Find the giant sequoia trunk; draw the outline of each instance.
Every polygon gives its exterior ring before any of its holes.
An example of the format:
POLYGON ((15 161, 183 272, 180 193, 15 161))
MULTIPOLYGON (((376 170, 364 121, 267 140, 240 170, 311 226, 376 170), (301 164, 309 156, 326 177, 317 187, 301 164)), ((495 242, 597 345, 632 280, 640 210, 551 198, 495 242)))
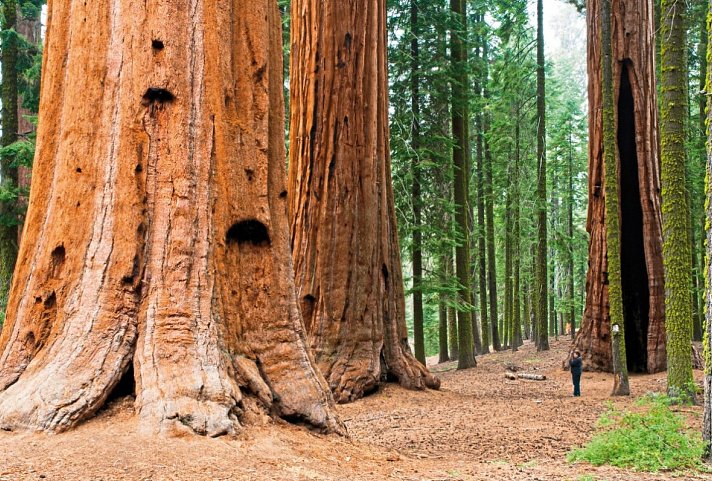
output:
POLYGON ((143 428, 166 433, 192 432, 214 436, 238 430, 241 416, 260 409, 326 429, 338 429, 326 385, 308 355, 293 285, 286 212, 280 19, 275 1, 181 0, 172 2, 105 0, 86 3, 49 0, 38 139, 29 209, 0 345, 0 429, 66 430, 95 413, 125 375, 135 378, 136 408, 143 428))
POLYGON ((412 388, 436 387, 440 383, 413 356, 409 347, 405 319, 405 304, 391 180, 388 136, 386 52, 386 0, 343 2, 339 1, 297 0, 292 3, 291 118, 291 136, 289 183, 289 202, 292 244, 298 293, 305 322, 316 360, 339 402, 352 401, 375 389, 387 378, 396 378, 402 385, 412 388))
MULTIPOLYGON (((659 372, 666 368, 660 186, 660 169, 659 165, 653 30, 653 6, 651 0, 612 0, 612 41, 614 100, 619 158, 621 253, 621 278, 628 369, 635 372, 659 372)), ((612 371, 611 329, 609 313, 603 150, 601 62, 599 0, 589 0, 587 7, 589 92, 589 207, 587 227, 590 234, 589 263, 585 312, 575 344, 582 352, 587 369, 612 371)))

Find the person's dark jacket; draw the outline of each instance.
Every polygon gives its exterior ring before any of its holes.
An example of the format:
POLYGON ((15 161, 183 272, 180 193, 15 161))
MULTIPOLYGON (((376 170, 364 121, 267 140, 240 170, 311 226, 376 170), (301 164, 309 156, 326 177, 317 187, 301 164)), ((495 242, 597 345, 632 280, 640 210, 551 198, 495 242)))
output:
POLYGON ((580 375, 582 374, 583 364, 581 357, 577 357, 572 359, 569 362, 571 369, 572 376, 573 375, 580 375))

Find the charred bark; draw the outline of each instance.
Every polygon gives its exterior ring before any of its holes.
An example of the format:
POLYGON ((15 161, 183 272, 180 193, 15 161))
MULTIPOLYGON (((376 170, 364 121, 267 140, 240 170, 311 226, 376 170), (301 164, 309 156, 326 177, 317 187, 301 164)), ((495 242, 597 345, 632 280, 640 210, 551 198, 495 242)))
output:
POLYGON ((26 224, 8 306, 7 324, 0 338, 0 428, 63 431, 96 413, 127 372, 135 373, 136 407, 141 427, 154 433, 218 435, 238 431, 244 414, 258 409, 328 430, 339 430, 328 388, 309 357, 294 290, 287 224, 284 167, 281 25, 276 3, 266 0, 256 2, 185 0, 167 3, 102 0, 92 3, 49 1, 36 159, 26 224))
POLYGON ((299 0, 292 3, 291 114, 291 137, 289 183, 289 205, 292 245, 297 288, 310 343, 317 362, 338 402, 353 401, 377 389, 384 380, 396 380, 407 388, 439 387, 439 382, 413 355, 408 344, 402 274, 397 234, 388 140, 385 1, 325 2, 314 0, 299 0))
MULTIPOLYGON (((651 0, 612 0, 611 9, 614 100, 619 156, 621 231, 621 274, 627 361, 629 370, 635 372, 659 372, 666 368, 660 184, 659 142, 658 138, 655 75, 655 46, 653 38, 653 6, 651 0)), ((590 0, 587 8, 589 89, 589 210, 587 223, 590 239, 585 313, 574 345, 581 350, 587 369, 612 371, 611 328, 609 312, 605 202, 605 185, 603 161, 603 130, 600 35, 599 0, 590 0)))

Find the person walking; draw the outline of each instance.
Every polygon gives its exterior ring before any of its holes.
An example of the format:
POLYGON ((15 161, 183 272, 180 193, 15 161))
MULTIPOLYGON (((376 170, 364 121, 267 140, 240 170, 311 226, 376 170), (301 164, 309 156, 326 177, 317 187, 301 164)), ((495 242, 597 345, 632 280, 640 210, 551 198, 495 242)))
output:
POLYGON ((583 369, 583 363, 581 358, 581 354, 579 350, 575 350, 572 354, 569 361, 574 389, 573 395, 576 397, 580 397, 580 382, 583 369))

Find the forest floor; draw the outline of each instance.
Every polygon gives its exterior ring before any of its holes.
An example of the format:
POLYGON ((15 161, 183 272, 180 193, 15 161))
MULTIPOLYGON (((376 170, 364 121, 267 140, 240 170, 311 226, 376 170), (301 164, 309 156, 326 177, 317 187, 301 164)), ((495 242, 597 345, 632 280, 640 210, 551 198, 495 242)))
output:
MULTIPOLYGON (((175 438, 152 438, 137 434, 131 398, 119 400, 77 430, 63 435, 0 434, 0 481, 31 480, 151 480, 425 480, 540 481, 603 481, 712 480, 712 475, 689 473, 647 474, 566 462, 565 457, 571 448, 583 444, 594 433, 596 421, 610 400, 611 375, 584 372, 581 398, 571 398, 570 375, 560 368, 570 342, 552 340, 552 350, 539 355, 528 343, 518 353, 504 352, 478 357, 478 368, 456 372, 454 363, 432 366, 442 379, 441 391, 411 392, 392 384, 357 403, 337 407, 351 437, 325 436, 281 422, 261 427, 249 427, 235 439, 175 438), (505 363, 512 362, 529 372, 547 375, 547 381, 505 381, 505 363)), ((664 374, 631 377, 632 398, 614 400, 618 407, 631 406, 637 396, 665 390, 666 379, 664 374)), ((701 408, 683 408, 692 425, 700 426, 701 408)))

